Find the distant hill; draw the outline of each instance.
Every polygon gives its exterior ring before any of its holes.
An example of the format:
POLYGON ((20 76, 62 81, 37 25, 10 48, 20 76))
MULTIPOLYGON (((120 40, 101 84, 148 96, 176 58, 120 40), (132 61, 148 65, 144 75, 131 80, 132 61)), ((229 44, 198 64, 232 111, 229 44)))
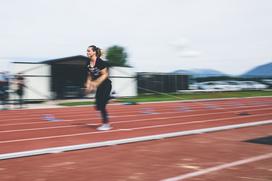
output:
POLYGON ((240 76, 243 77, 272 77, 272 63, 268 63, 268 64, 261 65, 254 68, 242 75, 240 76))
POLYGON ((228 75, 216 70, 208 69, 199 69, 185 70, 179 69, 181 70, 177 70, 172 73, 176 73, 185 74, 191 75, 196 78, 203 77, 213 77, 224 76, 228 76, 228 75))

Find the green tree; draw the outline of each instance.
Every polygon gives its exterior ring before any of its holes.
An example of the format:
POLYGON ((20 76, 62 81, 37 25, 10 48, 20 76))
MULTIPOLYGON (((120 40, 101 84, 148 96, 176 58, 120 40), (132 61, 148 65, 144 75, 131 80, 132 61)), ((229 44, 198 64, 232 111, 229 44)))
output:
POLYGON ((126 52, 124 48, 116 45, 113 46, 108 48, 107 51, 106 59, 107 59, 109 64, 112 66, 127 66, 125 67, 130 66, 127 63, 127 57, 128 57, 126 52))

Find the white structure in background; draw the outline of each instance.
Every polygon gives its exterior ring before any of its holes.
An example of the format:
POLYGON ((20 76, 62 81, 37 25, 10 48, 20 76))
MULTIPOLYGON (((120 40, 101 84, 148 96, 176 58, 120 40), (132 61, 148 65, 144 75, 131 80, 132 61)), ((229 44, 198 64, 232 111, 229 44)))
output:
POLYGON ((137 75, 133 68, 125 67, 111 67, 109 71, 110 75, 110 78, 112 82, 112 92, 115 93, 113 96, 120 97, 128 97, 137 96, 137 81, 136 77, 137 75))
MULTIPOLYGON (((51 83, 52 79, 51 66, 50 64, 42 63, 15 62, 13 62, 13 66, 11 74, 15 75, 20 72, 22 72, 25 78, 26 86, 25 90, 24 99, 33 100, 44 100, 53 99, 55 93, 51 91, 51 83)), ((133 68, 123 67, 111 67, 109 73, 110 71, 110 78, 112 81, 112 92, 114 92, 113 96, 118 97, 131 97, 137 95, 137 89, 136 72, 134 72, 133 68)), ((15 94, 9 95, 14 99, 15 94)), ((93 95, 87 97, 92 97, 93 95)))
MULTIPOLYGON (((44 64, 33 63, 23 62, 13 62, 13 67, 10 74, 15 75, 20 72, 22 72, 25 79, 26 88, 23 90, 25 90, 24 95, 24 99, 29 99, 33 100, 35 99, 42 100, 51 98, 50 85, 51 72, 50 65, 44 64)), ((9 96, 13 97, 17 95, 12 94, 9 96)))

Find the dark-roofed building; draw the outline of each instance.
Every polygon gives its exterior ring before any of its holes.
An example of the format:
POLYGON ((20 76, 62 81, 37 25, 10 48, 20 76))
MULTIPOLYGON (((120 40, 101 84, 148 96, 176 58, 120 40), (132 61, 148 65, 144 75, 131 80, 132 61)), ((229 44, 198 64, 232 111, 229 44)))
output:
POLYGON ((51 66, 51 83, 50 87, 52 92, 55 92, 57 98, 79 97, 83 97, 83 93, 82 89, 84 86, 87 74, 86 73, 86 65, 90 58, 80 55, 76 56, 68 57, 57 59, 47 60, 42 62, 42 63, 47 64, 51 66))

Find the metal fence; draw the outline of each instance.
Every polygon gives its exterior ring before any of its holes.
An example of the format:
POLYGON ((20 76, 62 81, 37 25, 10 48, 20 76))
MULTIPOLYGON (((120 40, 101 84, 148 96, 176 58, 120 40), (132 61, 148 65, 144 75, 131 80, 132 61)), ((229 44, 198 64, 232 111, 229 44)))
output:
POLYGON ((180 90, 187 90, 189 87, 189 76, 187 75, 176 74, 158 73, 138 73, 137 78, 138 93, 151 93, 162 92, 164 93, 177 92, 180 90))

